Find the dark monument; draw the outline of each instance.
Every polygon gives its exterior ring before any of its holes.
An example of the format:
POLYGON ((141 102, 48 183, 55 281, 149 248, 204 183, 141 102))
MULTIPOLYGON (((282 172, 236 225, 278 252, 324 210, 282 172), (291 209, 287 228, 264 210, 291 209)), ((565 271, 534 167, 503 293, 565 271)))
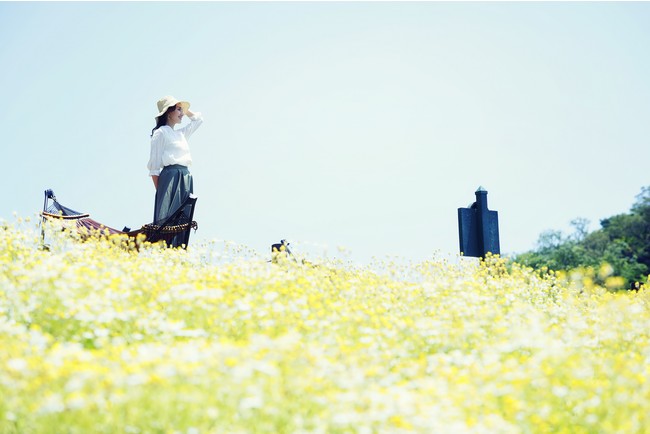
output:
POLYGON ((488 252, 495 254, 500 254, 498 223, 498 213, 487 209, 487 191, 480 186, 476 192, 476 201, 468 208, 458 208, 458 215, 460 251, 464 256, 484 258, 488 252))

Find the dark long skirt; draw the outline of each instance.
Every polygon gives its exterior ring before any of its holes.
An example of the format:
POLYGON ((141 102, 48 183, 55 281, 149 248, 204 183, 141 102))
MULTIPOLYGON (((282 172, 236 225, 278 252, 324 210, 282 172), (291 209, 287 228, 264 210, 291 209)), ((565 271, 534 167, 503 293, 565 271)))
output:
MULTIPOLYGON (((154 210, 154 223, 159 224, 176 211, 189 196, 193 191, 193 179, 187 167, 179 165, 172 165, 164 167, 159 176, 158 183, 158 187, 156 192, 154 210)), ((172 242, 172 246, 176 247, 180 245, 175 238, 172 242)))

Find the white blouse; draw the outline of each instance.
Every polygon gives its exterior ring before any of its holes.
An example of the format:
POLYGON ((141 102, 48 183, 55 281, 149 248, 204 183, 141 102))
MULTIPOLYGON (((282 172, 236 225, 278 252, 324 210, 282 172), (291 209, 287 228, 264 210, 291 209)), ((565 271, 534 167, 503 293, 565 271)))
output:
POLYGON ((188 141, 187 140, 199 126, 204 122, 201 113, 194 113, 194 117, 190 117, 191 122, 181 129, 175 130, 171 127, 166 125, 155 130, 151 139, 151 144, 150 159, 147 166, 149 170, 149 175, 158 176, 162 170, 164 166, 177 164, 189 167, 192 162, 188 141))

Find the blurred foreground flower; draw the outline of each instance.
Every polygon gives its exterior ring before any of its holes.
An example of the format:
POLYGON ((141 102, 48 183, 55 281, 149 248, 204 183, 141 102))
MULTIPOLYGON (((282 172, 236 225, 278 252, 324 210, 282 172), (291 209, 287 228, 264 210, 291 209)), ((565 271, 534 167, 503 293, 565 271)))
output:
POLYGON ((209 246, 196 245, 182 252, 151 247, 135 251, 111 240, 71 241, 60 232, 48 251, 38 250, 38 232, 6 225, 0 235, 0 433, 104 432, 229 433, 308 433, 387 432, 393 433, 646 432, 650 422, 650 313, 648 292, 611 292, 621 283, 605 268, 596 273, 607 285, 598 287, 595 272, 556 273, 538 272, 493 256, 481 263, 461 261, 457 264, 434 260, 407 266, 388 261, 364 268, 327 261, 269 263, 253 255, 228 251, 228 261, 217 261, 209 246))

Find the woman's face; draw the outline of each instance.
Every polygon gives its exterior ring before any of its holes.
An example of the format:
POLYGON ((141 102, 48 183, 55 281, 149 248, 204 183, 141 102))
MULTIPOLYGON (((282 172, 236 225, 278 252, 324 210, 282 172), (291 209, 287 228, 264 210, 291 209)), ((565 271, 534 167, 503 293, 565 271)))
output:
POLYGON ((183 115, 183 110, 180 103, 175 106, 174 110, 170 111, 167 116, 167 120, 168 120, 167 124, 172 127, 176 124, 181 123, 183 115))

